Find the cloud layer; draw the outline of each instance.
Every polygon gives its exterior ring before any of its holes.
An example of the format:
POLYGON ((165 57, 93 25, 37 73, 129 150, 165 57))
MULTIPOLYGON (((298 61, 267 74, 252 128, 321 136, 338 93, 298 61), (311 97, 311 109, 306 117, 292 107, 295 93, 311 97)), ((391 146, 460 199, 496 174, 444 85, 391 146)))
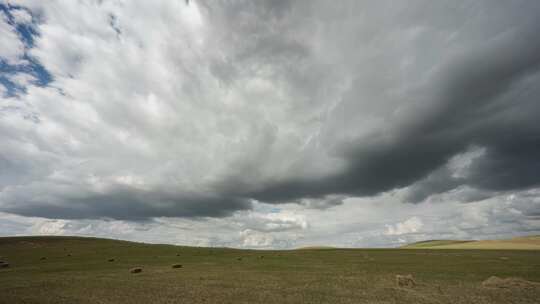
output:
MULTIPOLYGON (((335 3, 324 1, 47 1, 0 1, 0 212, 31 217, 68 220, 152 221, 160 217, 206 218, 229 218, 263 204, 294 205, 321 214, 353 197, 376 198, 399 190, 400 198, 396 203, 475 202, 536 189, 540 183, 540 102, 540 21, 540 4, 533 1, 456 1, 448 3, 418 0, 400 4, 392 1, 342 1, 335 3)), ((277 239, 264 234, 285 227, 311 227, 296 219, 272 224, 263 235, 249 225, 242 229, 245 245, 268 245, 277 239)), ((395 236, 404 230, 412 233, 427 226, 421 218, 411 217, 387 224, 380 233, 395 236)), ((265 226, 272 215, 244 219, 265 226)))

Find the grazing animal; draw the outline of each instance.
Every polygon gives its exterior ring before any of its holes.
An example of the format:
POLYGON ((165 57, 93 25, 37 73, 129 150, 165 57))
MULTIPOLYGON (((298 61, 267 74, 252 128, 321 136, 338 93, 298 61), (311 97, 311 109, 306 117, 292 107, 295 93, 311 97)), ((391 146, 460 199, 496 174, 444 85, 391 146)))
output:
POLYGON ((9 263, 8 263, 4 261, 0 261, 0 268, 7 268, 9 267, 9 263))
POLYGON ((138 273, 142 272, 142 268, 138 267, 136 268, 132 268, 130 271, 130 273, 138 273))
POLYGON ((173 263, 172 268, 181 268, 184 266, 181 264, 174 264, 173 263))
POLYGON ((109 259, 108 258, 108 262, 113 262, 116 260, 113 258, 109 259))
POLYGON ((409 287, 411 288, 416 286, 416 283, 412 275, 410 274, 406 274, 408 275, 396 275, 396 284, 400 287, 409 287))

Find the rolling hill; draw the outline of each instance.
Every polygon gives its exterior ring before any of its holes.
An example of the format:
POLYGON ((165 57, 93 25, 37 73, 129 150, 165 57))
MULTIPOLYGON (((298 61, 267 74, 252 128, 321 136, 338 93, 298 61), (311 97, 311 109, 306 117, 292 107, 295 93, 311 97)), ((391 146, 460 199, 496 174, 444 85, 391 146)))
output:
POLYGON ((515 238, 499 240, 431 240, 418 242, 406 245, 400 248, 407 249, 482 249, 505 250, 540 250, 540 235, 535 236, 517 237, 515 238))

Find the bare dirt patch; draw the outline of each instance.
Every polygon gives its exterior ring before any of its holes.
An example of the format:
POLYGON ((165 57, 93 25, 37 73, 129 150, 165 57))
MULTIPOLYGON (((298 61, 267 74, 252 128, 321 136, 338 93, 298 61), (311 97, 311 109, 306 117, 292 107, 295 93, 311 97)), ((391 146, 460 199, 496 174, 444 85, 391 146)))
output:
POLYGON ((416 283, 412 275, 410 274, 406 274, 408 275, 396 275, 396 283, 398 287, 403 287, 412 288, 416 286, 416 283))
POLYGON ((540 287, 540 283, 530 281, 520 278, 511 277, 509 278, 500 278, 496 276, 492 276, 482 282, 482 286, 486 288, 511 289, 531 289, 540 287))

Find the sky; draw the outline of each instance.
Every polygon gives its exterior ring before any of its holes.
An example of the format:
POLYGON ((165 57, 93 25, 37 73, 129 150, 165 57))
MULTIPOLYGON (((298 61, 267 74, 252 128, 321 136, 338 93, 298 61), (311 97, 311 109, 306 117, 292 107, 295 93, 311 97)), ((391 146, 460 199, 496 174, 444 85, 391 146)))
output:
POLYGON ((392 247, 427 239, 494 239, 540 233, 540 1, 523 0, 430 1, 349 1, 121 0, 0 0, 0 235, 86 235, 156 243, 265 249, 284 249, 317 245, 348 247, 392 247))

